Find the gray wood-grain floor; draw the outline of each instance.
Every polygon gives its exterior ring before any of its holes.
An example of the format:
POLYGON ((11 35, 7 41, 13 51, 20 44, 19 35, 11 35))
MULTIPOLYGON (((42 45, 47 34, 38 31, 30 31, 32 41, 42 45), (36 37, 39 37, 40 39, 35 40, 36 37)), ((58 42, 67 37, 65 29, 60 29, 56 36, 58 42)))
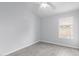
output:
POLYGON ((79 49, 77 49, 66 47, 53 44, 41 42, 39 42, 35 44, 26 48, 20 50, 8 55, 9 56, 79 56, 79 49))

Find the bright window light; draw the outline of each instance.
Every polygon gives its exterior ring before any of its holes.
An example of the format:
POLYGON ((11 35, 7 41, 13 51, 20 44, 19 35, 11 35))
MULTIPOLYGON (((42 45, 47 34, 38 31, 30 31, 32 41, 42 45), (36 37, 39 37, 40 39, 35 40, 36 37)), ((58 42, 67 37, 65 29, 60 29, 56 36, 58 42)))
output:
POLYGON ((73 39, 73 17, 65 17, 67 18, 63 18, 59 19, 59 38, 66 39, 73 39))
POLYGON ((46 8, 50 6, 46 3, 41 3, 40 8, 46 8))

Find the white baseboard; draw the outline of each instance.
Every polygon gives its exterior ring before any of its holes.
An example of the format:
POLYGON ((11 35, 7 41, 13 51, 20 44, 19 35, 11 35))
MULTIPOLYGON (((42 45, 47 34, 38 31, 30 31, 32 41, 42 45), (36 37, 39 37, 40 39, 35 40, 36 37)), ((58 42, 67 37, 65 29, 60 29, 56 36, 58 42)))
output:
POLYGON ((60 43, 58 43, 47 41, 39 41, 42 42, 49 43, 59 45, 68 47, 75 48, 79 49, 79 47, 78 46, 68 45, 60 43))
POLYGON ((30 46, 38 42, 39 42, 39 40, 34 42, 33 42, 23 47, 21 47, 8 53, 6 53, 3 55, 0 56, 6 56, 10 54, 19 50, 30 46))

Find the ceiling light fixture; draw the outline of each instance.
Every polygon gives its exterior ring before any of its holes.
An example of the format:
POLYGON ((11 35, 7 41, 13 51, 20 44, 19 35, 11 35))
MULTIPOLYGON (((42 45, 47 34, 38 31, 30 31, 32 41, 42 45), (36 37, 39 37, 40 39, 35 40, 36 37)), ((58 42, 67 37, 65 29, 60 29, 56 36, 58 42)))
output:
POLYGON ((46 8, 50 6, 45 2, 44 2, 40 4, 40 8, 46 8))

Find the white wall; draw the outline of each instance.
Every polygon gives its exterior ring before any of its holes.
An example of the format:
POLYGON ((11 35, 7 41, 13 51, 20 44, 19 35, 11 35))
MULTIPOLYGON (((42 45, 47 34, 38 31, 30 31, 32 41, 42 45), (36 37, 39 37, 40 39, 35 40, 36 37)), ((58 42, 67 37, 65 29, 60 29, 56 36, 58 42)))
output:
POLYGON ((0 55, 5 55, 9 53, 13 52, 24 47, 26 47, 38 41, 39 41, 39 26, 40 22, 39 24, 39 19, 31 12, 27 9, 26 3, 0 3, 0 55))
POLYGON ((79 48, 79 11, 77 10, 75 11, 73 11, 60 14, 56 15, 53 15, 49 17, 43 18, 41 20, 41 41, 46 42, 52 43, 56 44, 63 45, 71 47, 79 48), (58 22, 60 18, 65 17, 70 17, 73 16, 74 18, 74 39, 59 39, 58 36, 58 22))

